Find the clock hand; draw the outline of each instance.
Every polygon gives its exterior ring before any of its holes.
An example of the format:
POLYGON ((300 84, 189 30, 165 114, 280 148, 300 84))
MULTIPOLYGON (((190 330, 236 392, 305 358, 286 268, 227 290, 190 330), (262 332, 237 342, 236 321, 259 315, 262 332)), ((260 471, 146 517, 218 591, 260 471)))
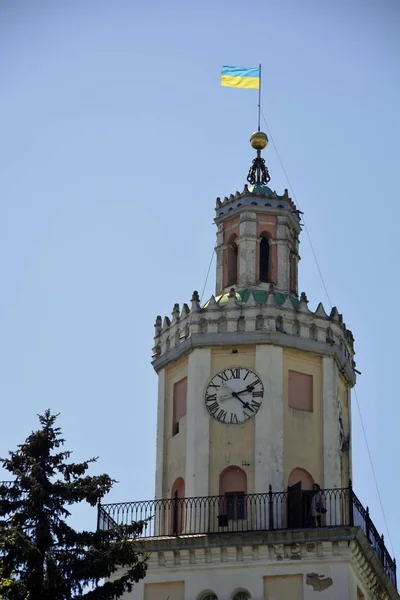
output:
POLYGON ((237 392, 238 394, 247 393, 251 393, 254 389, 254 385, 247 385, 245 389, 238 392, 237 392))
MULTIPOLYGON (((230 392, 233 397, 238 399, 242 404, 244 407, 252 411, 253 413, 253 410, 249 403, 245 401, 242 400, 242 399, 237 392, 233 391, 225 382, 222 382, 222 386, 227 388, 230 392)), ((247 388, 251 388, 252 386, 248 385, 245 391, 247 391, 247 388)))
POLYGON ((238 394, 238 393, 232 391, 232 396, 236 398, 241 402, 244 407, 252 411, 253 413, 253 410, 249 403, 247 401, 243 401, 241 397, 238 394))

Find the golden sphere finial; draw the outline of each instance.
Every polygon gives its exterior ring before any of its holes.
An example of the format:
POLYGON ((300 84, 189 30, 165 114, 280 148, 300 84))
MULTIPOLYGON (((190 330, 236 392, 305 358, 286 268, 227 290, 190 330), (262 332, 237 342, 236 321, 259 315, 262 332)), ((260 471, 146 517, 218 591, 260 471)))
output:
POLYGON ((252 134, 250 138, 250 143, 253 148, 257 150, 261 150, 265 148, 267 146, 268 142, 269 141, 267 136, 264 132, 258 131, 252 134))

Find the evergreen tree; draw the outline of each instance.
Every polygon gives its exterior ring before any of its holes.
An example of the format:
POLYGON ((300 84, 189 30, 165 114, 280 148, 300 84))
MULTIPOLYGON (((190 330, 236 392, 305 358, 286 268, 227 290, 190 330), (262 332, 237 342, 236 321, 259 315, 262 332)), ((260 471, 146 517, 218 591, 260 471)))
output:
POLYGON ((7 600, 69 600, 77 598, 88 600, 114 600, 121 597, 124 591, 131 591, 133 584, 145 576, 147 557, 137 550, 134 540, 143 530, 145 523, 140 522, 125 526, 119 526, 107 531, 76 531, 66 522, 70 514, 68 506, 84 501, 94 507, 113 486, 114 481, 108 475, 90 476, 85 474, 95 458, 82 463, 69 463, 70 451, 60 451, 64 443, 60 428, 55 426, 56 416, 48 410, 40 417, 41 429, 32 433, 7 459, 0 459, 2 466, 13 475, 13 480, 7 484, 0 484, 0 598, 7 600), (115 575, 115 580, 103 582, 121 567, 121 571, 115 575))

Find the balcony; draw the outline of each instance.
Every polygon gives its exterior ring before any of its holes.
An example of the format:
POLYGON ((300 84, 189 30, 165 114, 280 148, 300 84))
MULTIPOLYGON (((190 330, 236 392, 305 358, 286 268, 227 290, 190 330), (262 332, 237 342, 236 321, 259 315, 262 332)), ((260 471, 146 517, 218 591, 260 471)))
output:
POLYGON ((361 528, 392 583, 396 586, 396 560, 392 559, 384 543, 384 536, 380 536, 369 515, 368 508, 364 508, 351 487, 339 489, 328 489, 323 491, 323 502, 326 512, 317 520, 316 516, 311 516, 312 496, 313 492, 299 490, 280 492, 273 492, 270 485, 269 492, 260 494, 231 494, 223 496, 215 496, 191 498, 177 498, 119 503, 98 504, 98 529, 105 530, 128 524, 134 521, 145 521, 145 526, 141 537, 147 539, 174 537, 182 538, 186 536, 280 531, 313 529, 318 526, 318 530, 339 527, 357 527, 361 528))

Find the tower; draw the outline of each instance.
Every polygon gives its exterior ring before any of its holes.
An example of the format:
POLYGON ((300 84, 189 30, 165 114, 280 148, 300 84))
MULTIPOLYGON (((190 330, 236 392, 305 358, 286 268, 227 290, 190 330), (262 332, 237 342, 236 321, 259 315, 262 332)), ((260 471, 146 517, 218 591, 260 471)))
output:
POLYGON ((325 599, 397 598, 395 565, 370 518, 352 489, 350 388, 355 385, 354 338, 335 307, 328 314, 321 303, 312 312, 305 293, 298 294, 299 237, 301 230, 301 215, 286 191, 281 196, 271 190, 269 173, 261 153, 269 141, 262 131, 251 135, 251 144, 256 151, 243 191, 216 201, 217 245, 216 294, 202 304, 196 290, 189 304, 173 306, 172 317, 156 318, 153 365, 158 377, 157 441, 155 501, 104 505, 99 508, 99 527, 111 527, 114 523, 152 517, 140 546, 151 554, 148 578, 134 586, 133 599, 209 600, 284 599, 307 600, 322 591, 325 599))

